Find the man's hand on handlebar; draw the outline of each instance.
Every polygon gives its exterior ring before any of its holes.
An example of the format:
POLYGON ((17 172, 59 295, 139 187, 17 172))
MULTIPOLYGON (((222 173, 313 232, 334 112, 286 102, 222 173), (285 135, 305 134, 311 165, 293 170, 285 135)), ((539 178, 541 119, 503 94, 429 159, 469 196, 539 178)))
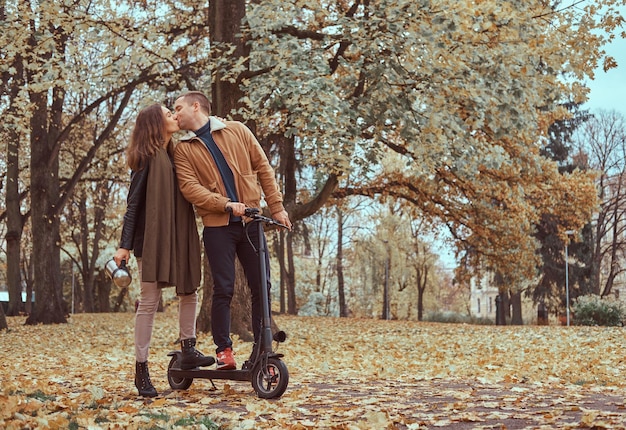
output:
POLYGON ((266 222, 271 222, 287 229, 291 230, 292 226, 291 222, 286 211, 284 210, 273 215, 272 219, 258 215, 261 211, 257 208, 249 208, 244 203, 234 202, 228 202, 225 206, 225 211, 231 213, 236 216, 243 216, 251 218, 258 218, 262 219, 266 222))
POLYGON ((284 226, 285 226, 290 232, 292 228, 292 224, 289 219, 288 214, 286 210, 282 211, 272 215, 274 219, 284 226))
POLYGON ((246 205, 244 203, 236 202, 228 202, 225 206, 225 208, 226 212, 230 212, 235 216, 244 216, 245 214, 246 205))

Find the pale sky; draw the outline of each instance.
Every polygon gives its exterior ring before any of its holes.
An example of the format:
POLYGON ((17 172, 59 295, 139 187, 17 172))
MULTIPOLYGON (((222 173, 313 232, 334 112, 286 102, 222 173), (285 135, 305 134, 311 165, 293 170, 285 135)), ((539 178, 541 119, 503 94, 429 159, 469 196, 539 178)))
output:
MULTIPOLYGON (((582 106, 589 109, 591 113, 599 109, 609 110, 615 110, 626 117, 626 40, 618 36, 611 44, 605 47, 606 53, 616 59, 618 67, 605 72, 599 67, 596 71, 594 80, 588 82, 588 86, 591 90, 588 102, 582 106)), ((621 8, 626 16, 626 6, 621 8)), ((626 31, 626 28, 622 28, 621 31, 626 31)))

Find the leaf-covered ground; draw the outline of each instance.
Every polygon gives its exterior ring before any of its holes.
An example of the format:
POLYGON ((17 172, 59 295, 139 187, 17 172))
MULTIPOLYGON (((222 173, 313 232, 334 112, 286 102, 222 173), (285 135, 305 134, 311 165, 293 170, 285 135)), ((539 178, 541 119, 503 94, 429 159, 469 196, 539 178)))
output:
MULTIPOLYGON (((287 391, 280 399, 264 400, 256 396, 249 382, 215 381, 215 391, 208 380, 196 379, 188 391, 171 391, 166 376, 169 353, 178 334, 176 312, 171 310, 157 316, 150 361, 152 379, 160 395, 152 400, 138 397, 134 387, 133 314, 74 314, 66 325, 23 326, 24 318, 8 317, 10 329, 0 333, 0 428, 13 429, 207 429, 277 429, 419 429, 626 428, 626 329, 548 326, 507 327, 458 325, 358 319, 275 317, 279 326, 288 333, 287 343, 279 345, 291 377, 287 391)), ((236 341, 235 349, 240 363, 249 355, 251 345, 236 341)), ((211 354, 213 347, 209 335, 199 335, 199 350, 211 354)))

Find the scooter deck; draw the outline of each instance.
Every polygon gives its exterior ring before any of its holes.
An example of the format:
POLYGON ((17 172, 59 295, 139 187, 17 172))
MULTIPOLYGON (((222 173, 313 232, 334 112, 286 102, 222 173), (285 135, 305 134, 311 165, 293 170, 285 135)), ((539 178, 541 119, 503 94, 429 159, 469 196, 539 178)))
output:
POLYGON ((210 369, 195 368, 193 369, 185 370, 173 367, 168 370, 171 376, 175 378, 208 379, 222 380, 223 379, 241 381, 252 381, 252 370, 240 370, 234 369, 230 370, 210 369))

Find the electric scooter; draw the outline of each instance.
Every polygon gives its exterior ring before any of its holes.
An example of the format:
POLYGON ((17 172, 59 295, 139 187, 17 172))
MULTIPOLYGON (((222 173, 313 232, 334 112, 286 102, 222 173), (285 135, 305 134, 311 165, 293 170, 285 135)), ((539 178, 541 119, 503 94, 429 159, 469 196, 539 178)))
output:
MULTIPOLYGON (((172 351, 168 353, 171 358, 168 368, 167 378, 171 388, 178 390, 184 390, 190 387, 194 379, 209 379, 215 390, 214 380, 250 381, 258 397, 267 399, 280 397, 287 388, 289 376, 287 366, 281 359, 285 355, 276 353, 272 350, 272 341, 279 343, 285 342, 286 332, 280 331, 272 335, 271 326, 271 317, 268 296, 266 264, 266 256, 268 252, 266 241, 260 241, 257 251, 260 263, 262 315, 262 322, 260 338, 253 349, 250 359, 243 364, 242 369, 225 370, 196 368, 187 370, 181 369, 182 351, 172 351)), ((244 215, 253 220, 246 225, 246 235, 249 227, 254 224, 258 232, 258 238, 263 237, 263 223, 288 228, 274 219, 260 215, 260 210, 256 208, 247 208, 244 215)))

